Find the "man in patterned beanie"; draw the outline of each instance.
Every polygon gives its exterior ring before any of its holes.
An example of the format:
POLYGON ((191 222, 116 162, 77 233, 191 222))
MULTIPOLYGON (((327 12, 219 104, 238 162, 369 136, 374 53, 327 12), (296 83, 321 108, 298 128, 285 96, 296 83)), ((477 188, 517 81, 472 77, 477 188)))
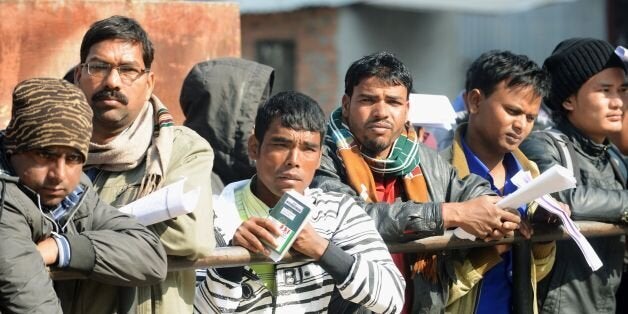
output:
POLYGON ((19 83, 13 93, 12 117, 6 130, 0 134, 0 313, 43 313, 82 312, 83 305, 74 301, 78 297, 98 298, 98 295, 86 296, 81 286, 84 282, 95 281, 128 286, 153 284, 165 278, 167 269, 165 252, 157 236, 140 224, 133 218, 98 200, 89 180, 81 171, 87 157, 92 128, 92 111, 80 89, 62 79, 34 78, 19 83), (53 282, 46 267, 61 271, 68 270, 85 275, 87 280, 68 280, 53 282))

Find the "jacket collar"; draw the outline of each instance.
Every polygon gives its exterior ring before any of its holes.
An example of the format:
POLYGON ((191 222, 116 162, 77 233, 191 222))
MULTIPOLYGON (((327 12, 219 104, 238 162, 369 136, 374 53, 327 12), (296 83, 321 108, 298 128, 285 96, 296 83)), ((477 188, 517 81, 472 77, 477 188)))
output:
POLYGON ((604 143, 600 144, 594 142, 589 138, 584 135, 574 126, 567 119, 563 119, 562 121, 557 124, 556 128, 562 132, 570 139, 573 144, 575 149, 579 150, 589 156, 595 157, 599 157, 605 154, 610 147, 610 141, 607 139, 605 139, 604 143))
MULTIPOLYGON (((452 158, 451 163, 457 171, 460 178, 464 178, 470 174, 470 172, 462 145, 462 136, 466 131, 468 123, 464 123, 457 128, 454 136, 454 140, 452 144, 452 158)), ((512 153, 521 166, 523 170, 530 171, 532 177, 537 177, 540 173, 538 168, 535 163, 531 162, 519 149, 515 149, 512 153)))

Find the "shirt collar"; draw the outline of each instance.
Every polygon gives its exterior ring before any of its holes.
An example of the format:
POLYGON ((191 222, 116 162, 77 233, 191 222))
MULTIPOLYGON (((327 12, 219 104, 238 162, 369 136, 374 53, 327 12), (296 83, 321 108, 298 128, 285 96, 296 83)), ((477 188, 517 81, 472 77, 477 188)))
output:
POLYGON ((511 178, 522 169, 522 167, 511 152, 505 154, 503 162, 506 168, 506 178, 502 194, 494 185, 494 182, 489 170, 485 165, 471 150, 465 142, 465 138, 464 135, 461 139, 461 144, 470 172, 480 176, 488 181, 491 185, 491 189, 500 195, 507 195, 518 189, 511 181, 511 178))

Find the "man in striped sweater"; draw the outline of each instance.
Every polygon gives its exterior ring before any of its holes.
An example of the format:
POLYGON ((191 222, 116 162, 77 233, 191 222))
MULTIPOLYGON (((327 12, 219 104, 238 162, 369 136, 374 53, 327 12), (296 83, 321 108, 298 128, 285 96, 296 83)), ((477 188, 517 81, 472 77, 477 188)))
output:
POLYGON ((215 223, 217 240, 220 245, 240 245, 255 253, 270 254, 260 240, 272 243, 280 232, 278 227, 267 218, 269 209, 276 205, 282 194, 292 189, 304 195, 315 204, 314 212, 292 246, 313 261, 284 264, 257 264, 241 267, 208 269, 206 279, 198 288, 195 301, 195 313, 273 313, 277 311, 284 313, 327 312, 334 289, 344 299, 378 313, 397 313, 401 310, 405 285, 370 217, 349 196, 331 192, 325 193, 317 189, 308 189, 321 158, 321 147, 325 129, 324 114, 316 102, 308 96, 294 92, 284 92, 276 95, 257 110, 254 133, 248 144, 249 156, 256 161, 256 174, 252 179, 233 183, 224 188, 217 206, 215 223))

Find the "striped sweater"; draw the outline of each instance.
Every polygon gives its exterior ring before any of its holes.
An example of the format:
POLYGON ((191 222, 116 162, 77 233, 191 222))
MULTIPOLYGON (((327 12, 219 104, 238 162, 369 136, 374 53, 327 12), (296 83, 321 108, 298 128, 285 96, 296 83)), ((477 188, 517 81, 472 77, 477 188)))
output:
MULTIPOLYGON (((317 207, 310 221, 316 231, 333 245, 339 248, 353 257, 353 262, 349 274, 343 282, 336 282, 328 272, 316 262, 301 262, 285 264, 277 264, 275 274, 277 292, 274 297, 251 268, 247 266, 221 269, 208 269, 205 281, 198 286, 194 307, 195 313, 326 313, 335 287, 344 300, 361 305, 375 313, 399 313, 403 304, 404 280, 392 261, 386 246, 376 230, 372 219, 350 197, 337 193, 325 193, 318 189, 312 189, 305 193, 317 207)), ((215 222, 217 241, 223 244, 229 242, 241 222, 233 197, 233 191, 249 181, 245 180, 227 186, 215 204, 215 222)))

